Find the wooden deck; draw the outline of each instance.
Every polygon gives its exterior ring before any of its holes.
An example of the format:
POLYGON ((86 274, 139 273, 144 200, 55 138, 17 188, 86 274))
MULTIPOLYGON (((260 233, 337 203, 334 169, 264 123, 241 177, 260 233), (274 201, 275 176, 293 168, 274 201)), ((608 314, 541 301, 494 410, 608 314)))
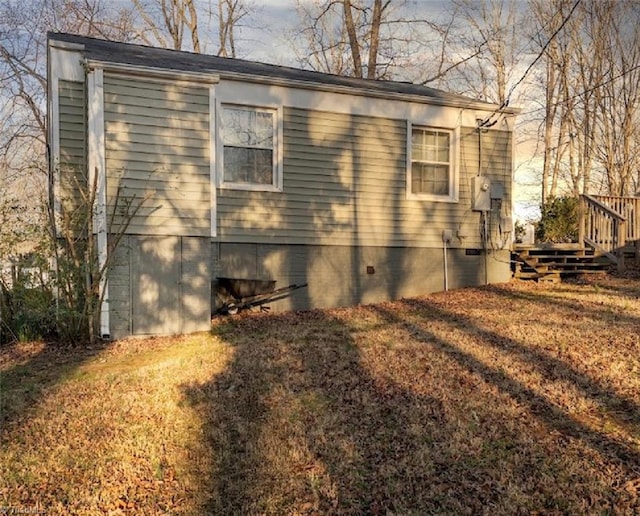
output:
POLYGON ((546 244, 513 244, 514 277, 553 281, 559 281, 563 276, 603 272, 614 264, 620 272, 625 269, 625 262, 630 259, 640 262, 640 198, 631 197, 599 196, 581 195, 579 207, 579 236, 578 243, 546 244))

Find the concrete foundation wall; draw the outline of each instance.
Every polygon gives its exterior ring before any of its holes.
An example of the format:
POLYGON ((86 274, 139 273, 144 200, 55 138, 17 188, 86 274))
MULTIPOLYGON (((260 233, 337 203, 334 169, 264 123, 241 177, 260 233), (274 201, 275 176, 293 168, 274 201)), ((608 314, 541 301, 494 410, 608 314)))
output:
MULTIPOLYGON (((366 247, 260 244, 212 243, 212 268, 214 277, 227 277, 277 280, 276 288, 294 284, 308 283, 308 287, 294 291, 290 297, 268 304, 273 311, 280 311, 357 305, 415 296, 444 290, 444 261, 443 248, 366 247)), ((508 250, 490 251, 486 254, 467 254, 466 249, 448 249, 447 253, 448 271, 448 285, 450 289, 485 284, 485 257, 486 255, 488 283, 508 282, 511 276, 508 250)), ((214 280, 214 293, 217 285, 214 280)))

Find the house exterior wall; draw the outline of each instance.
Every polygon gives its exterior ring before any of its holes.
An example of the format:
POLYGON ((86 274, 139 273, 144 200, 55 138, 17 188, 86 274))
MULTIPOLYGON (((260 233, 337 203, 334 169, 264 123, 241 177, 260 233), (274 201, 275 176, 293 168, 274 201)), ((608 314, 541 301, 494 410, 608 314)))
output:
MULTIPOLYGON (((211 283, 218 276, 277 280, 277 287, 308 282, 291 296, 270 304, 274 310, 343 306, 418 295, 444 289, 445 268, 442 232, 448 229, 453 236, 446 251, 449 288, 509 280, 509 237, 501 217, 511 215, 512 159, 511 122, 504 121, 482 134, 475 129, 475 119, 489 112, 435 105, 399 98, 387 99, 228 80, 216 85, 139 75, 128 76, 105 69, 103 76, 104 149, 108 218, 115 214, 115 232, 123 221, 121 209, 128 200, 145 201, 128 227, 114 259, 109 277, 109 308, 111 336, 205 330, 209 323, 211 283), (282 172, 282 191, 255 191, 234 189, 218 184, 221 172, 216 161, 216 108, 223 103, 278 109, 282 132, 277 156, 282 172), (407 144, 411 124, 451 130, 455 148, 454 163, 458 187, 456 203, 413 199, 407 195, 407 144), (481 173, 504 188, 501 203, 495 202, 486 218, 471 209, 473 177, 481 173), (169 313, 181 320, 179 326, 164 326, 169 313), (488 242, 481 240, 483 223, 488 229, 488 242), (154 312, 166 311, 154 324, 154 312), (180 294, 176 296, 159 296, 164 291, 180 294), (165 271, 156 277, 152 273, 157 267, 165 271)), ((78 52, 52 52, 62 64, 75 62, 68 77, 56 81, 60 164, 87 164, 87 86, 78 79, 78 52)), ((61 198, 76 180, 60 173, 58 190, 61 198)))
MULTIPOLYGON (((105 146, 107 175, 107 213, 112 214, 116 200, 119 206, 135 196, 134 205, 145 200, 126 229, 127 234, 193 236, 209 236, 211 215, 210 174, 209 89, 203 87, 165 81, 154 81, 106 73, 104 79, 105 146)), ((116 209, 115 225, 121 224, 124 220, 116 209)))
MULTIPOLYGON (((284 135, 283 192, 258 192, 238 190, 220 190, 217 198, 219 241, 300 244, 429 247, 440 247, 442 243, 442 229, 448 229, 465 236, 450 243, 454 247, 480 247, 480 213, 471 211, 471 180, 479 171, 478 132, 473 128, 462 128, 456 150, 459 166, 459 201, 454 203, 407 199, 407 172, 406 167, 407 121, 284 107, 284 135)), ((482 173, 504 187, 503 207, 511 209, 511 133, 507 131, 492 131, 482 135, 483 155, 482 173)))
POLYGON ((116 249, 109 275, 110 337, 121 338, 131 335, 142 335, 184 333, 207 331, 210 327, 211 299, 211 237, 151 236, 125 235, 116 249))
POLYGON ((121 238, 120 244, 116 247, 109 272, 109 308, 110 336, 115 339, 125 337, 132 334, 133 315, 132 308, 132 292, 133 286, 132 282, 131 265, 133 243, 132 240, 134 237, 126 235, 121 238))
MULTIPOLYGON (((279 311, 357 305, 415 296, 445 290, 444 250, 440 248, 309 245, 222 243, 213 243, 212 248, 212 266, 215 277, 230 277, 275 279, 277 287, 308 283, 307 287, 295 290, 291 296, 268 304, 273 311, 279 311), (367 272, 367 267, 373 267, 373 274, 367 272)), ((448 289, 508 281, 511 275, 509 265, 510 250, 504 250, 468 255, 464 249, 448 249, 447 253, 448 289)), ((224 297, 214 297, 213 306, 232 300, 224 297)))
MULTIPOLYGON (((218 236, 212 250, 214 275, 220 277, 275 279, 278 287, 307 283, 307 287, 295 291, 291 297, 269 304, 275 310, 303 309, 369 303, 443 290, 446 286, 442 230, 450 230, 454 238, 448 243, 447 262, 448 288, 508 281, 511 275, 509 260, 510 233, 502 229, 502 216, 511 216, 512 180, 512 133, 507 130, 495 130, 479 133, 475 127, 459 127, 455 144, 455 164, 458 168, 458 202, 446 202, 410 199, 407 195, 407 141, 409 128, 406 120, 285 107, 283 126, 284 152, 282 192, 259 192, 221 189, 218 193, 218 236), (482 237, 482 214, 471 209, 473 177, 483 175, 502 187, 503 195, 486 215, 487 237, 486 249, 482 237), (374 274, 367 274, 367 266, 373 267, 374 274)), ((225 298, 214 297, 213 305, 216 309, 225 298)))
POLYGON ((59 150, 59 200, 64 211, 71 212, 81 204, 80 186, 86 188, 87 183, 86 166, 87 136, 86 121, 86 98, 85 83, 76 81, 59 80, 58 107, 60 129, 59 150))

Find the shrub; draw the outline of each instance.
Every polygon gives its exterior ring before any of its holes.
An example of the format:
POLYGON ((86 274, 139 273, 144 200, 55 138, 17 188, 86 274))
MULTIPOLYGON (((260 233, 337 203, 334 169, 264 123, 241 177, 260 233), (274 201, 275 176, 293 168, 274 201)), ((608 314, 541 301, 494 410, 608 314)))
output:
POLYGON ((577 242, 578 236, 578 199, 575 197, 550 197, 541 207, 541 219, 536 225, 536 240, 540 242, 562 243, 571 242, 577 242))
POLYGON ((54 296, 48 285, 43 281, 42 264, 38 264, 34 267, 30 267, 26 270, 20 270, 10 281, 0 280, 0 343, 4 344, 18 340, 27 341, 44 339, 49 340, 57 338, 57 326, 54 296))

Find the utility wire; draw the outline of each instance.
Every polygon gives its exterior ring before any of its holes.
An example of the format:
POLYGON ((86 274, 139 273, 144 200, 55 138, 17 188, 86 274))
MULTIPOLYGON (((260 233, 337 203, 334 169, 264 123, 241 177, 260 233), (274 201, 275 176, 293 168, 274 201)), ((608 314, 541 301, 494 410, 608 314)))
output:
POLYGON ((640 64, 639 64, 619 74, 582 91, 564 99, 558 101, 547 106, 543 106, 524 112, 519 113, 519 117, 524 116, 546 109, 548 107, 555 107, 569 101, 574 100, 594 91, 601 87, 611 83, 639 69, 640 69, 640 64))
POLYGON ((532 61, 518 81, 511 87, 504 101, 485 119, 479 123, 479 127, 491 127, 496 122, 492 122, 493 117, 500 111, 509 105, 511 95, 512 95, 515 90, 524 80, 532 69, 543 56, 547 48, 568 22, 578 6, 581 2, 581 0, 576 0, 569 13, 543 46, 536 58, 532 61))

